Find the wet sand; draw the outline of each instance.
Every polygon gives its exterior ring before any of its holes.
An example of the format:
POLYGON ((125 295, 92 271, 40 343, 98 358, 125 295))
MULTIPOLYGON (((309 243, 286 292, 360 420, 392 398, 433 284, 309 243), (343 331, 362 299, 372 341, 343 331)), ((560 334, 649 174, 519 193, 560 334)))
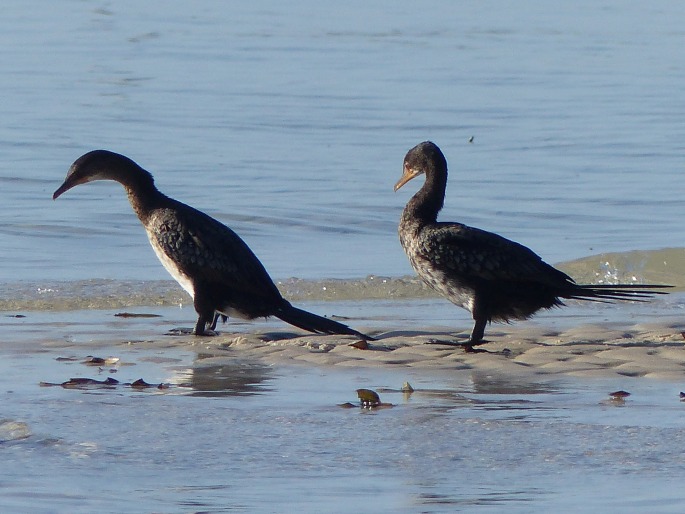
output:
POLYGON ((685 379, 685 323, 660 323, 626 326, 619 323, 598 325, 581 325, 559 332, 537 326, 508 326, 491 328, 487 338, 489 342, 478 347, 478 352, 466 352, 463 348, 446 345, 441 342, 463 339, 466 334, 457 334, 428 329, 419 331, 398 330, 371 334, 378 339, 368 343, 367 349, 352 337, 300 335, 294 333, 226 334, 193 342, 208 348, 229 348, 249 357, 257 357, 268 363, 299 362, 319 366, 356 367, 410 367, 431 370, 477 370, 499 375, 562 375, 599 378, 617 376, 680 380, 685 379))
MULTIPOLYGON (((259 359, 267 364, 303 364, 311 366, 347 368, 412 368, 428 370, 476 370, 498 375, 526 376, 623 377, 643 377, 673 381, 685 379, 685 318, 680 315, 680 300, 670 303, 596 307, 579 304, 546 313, 534 319, 511 324, 491 324, 486 331, 486 342, 473 353, 441 343, 465 340, 470 329, 469 321, 453 321, 449 318, 462 312, 446 302, 431 300, 382 305, 377 302, 352 306, 350 302, 334 305, 332 312, 352 312, 354 318, 342 320, 376 338, 365 347, 352 337, 309 334, 276 320, 220 324, 216 336, 171 335, 175 326, 190 326, 194 317, 191 309, 138 308, 134 317, 116 316, 117 312, 100 310, 27 313, 26 317, 16 318, 7 315, 0 322, 0 335, 4 348, 30 352, 33 347, 53 350, 62 348, 81 354, 96 353, 100 346, 133 345, 140 351, 170 347, 197 352, 223 354, 229 349, 234 356, 259 359)), ((323 312, 325 304, 310 306, 314 312, 323 312)))
POLYGON ((218 336, 166 335, 171 328, 192 326, 194 315, 191 309, 131 309, 151 317, 120 317, 116 311, 27 312, 24 317, 0 317, 0 367, 4 410, 0 420, 0 441, 6 466, 0 472, 5 489, 0 504, 5 511, 101 510, 167 512, 241 510, 260 513, 281 510, 355 512, 447 512, 477 510, 481 512, 581 511, 590 508, 604 512, 643 512, 646 502, 659 512, 682 512, 685 499, 677 485, 684 468, 676 449, 685 443, 680 395, 685 377, 685 323, 680 323, 680 304, 618 308, 618 318, 608 318, 615 310, 581 307, 556 311, 524 323, 490 326, 480 353, 434 343, 466 337, 470 326, 465 317, 452 324, 456 309, 446 303, 413 301, 385 306, 364 303, 355 315, 353 305, 304 305, 313 311, 353 313, 349 324, 378 338, 365 349, 354 347, 355 338, 306 334, 279 322, 227 323, 218 336), (357 406, 357 388, 374 389, 393 409, 340 408, 347 403, 357 406), (108 383, 60 386, 76 376, 108 383), (627 401, 610 399, 611 391, 629 391, 627 401), (88 355, 113 359, 94 366, 88 355), (405 380, 414 386, 411 395, 399 390, 405 380), (153 387, 133 386, 141 378, 153 387))

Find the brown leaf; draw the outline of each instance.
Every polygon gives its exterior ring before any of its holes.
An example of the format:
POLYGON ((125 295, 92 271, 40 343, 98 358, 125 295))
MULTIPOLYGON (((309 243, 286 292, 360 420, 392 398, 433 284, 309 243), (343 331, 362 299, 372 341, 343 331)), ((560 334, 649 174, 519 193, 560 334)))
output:
POLYGON ((370 347, 369 346, 368 342, 364 340, 360 340, 350 344, 349 346, 362 350, 366 350, 370 347))

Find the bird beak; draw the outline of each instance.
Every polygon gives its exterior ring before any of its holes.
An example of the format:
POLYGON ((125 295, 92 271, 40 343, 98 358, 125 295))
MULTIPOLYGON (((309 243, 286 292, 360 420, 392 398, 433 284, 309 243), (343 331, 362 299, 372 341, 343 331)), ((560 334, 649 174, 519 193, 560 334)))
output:
POLYGON ((401 188, 405 184, 412 179, 418 174, 412 170, 405 164, 403 170, 403 174, 399 181, 395 184, 394 189, 395 192, 401 188))
POLYGON ((70 181, 66 180, 65 181, 54 193, 53 196, 53 200, 57 199, 58 197, 68 190, 72 188, 74 184, 69 184, 68 182, 70 181))

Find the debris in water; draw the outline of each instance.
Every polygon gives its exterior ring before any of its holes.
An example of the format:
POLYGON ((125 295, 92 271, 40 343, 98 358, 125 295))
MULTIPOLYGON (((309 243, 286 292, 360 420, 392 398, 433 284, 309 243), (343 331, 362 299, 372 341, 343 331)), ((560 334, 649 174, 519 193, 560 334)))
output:
POLYGON ((623 400, 631 395, 630 394, 630 393, 626 391, 622 390, 620 390, 613 392, 609 393, 609 396, 613 399, 619 399, 623 400))
POLYGON ((622 405, 626 403, 625 402, 626 398, 630 396, 630 393, 622 390, 621 390, 610 393, 609 392, 610 400, 610 401, 616 404, 622 405))
POLYGON ((119 381, 110 377, 104 380, 99 380, 87 378, 71 378, 67 381, 62 383, 55 383, 41 382, 40 387, 60 386, 64 388, 82 388, 84 389, 93 387, 96 388, 112 388, 119 385, 119 381))
POLYGON ((70 378, 67 382, 59 383, 40 382, 40 387, 47 387, 60 386, 67 389, 82 389, 99 388, 112 389, 121 385, 137 389, 149 388, 168 389, 169 385, 164 383, 156 384, 152 384, 148 383, 141 378, 132 383, 121 383, 117 380, 110 377, 104 380, 98 380, 89 378, 78 377, 74 378, 70 378))
POLYGON ((113 315, 116 317, 131 318, 153 318, 162 317, 161 315, 149 313, 136 313, 124 312, 120 312, 113 315))
POLYGON ((357 389, 357 394, 359 398, 362 408, 371 409, 379 408, 392 407, 393 405, 389 403, 384 403, 380 401, 380 397, 375 391, 368 389, 357 389))
POLYGON ((152 384, 148 383, 141 378, 130 384, 123 384, 126 385, 130 385, 130 387, 140 389, 147 388, 168 389, 170 385, 164 383, 156 384, 152 384))
POLYGON ((0 419, 0 443, 20 440, 30 437, 31 432, 27 423, 10 419, 0 419))
POLYGON ((404 384, 402 386, 401 391, 405 393, 410 393, 414 392, 414 389, 409 382, 404 382, 404 384))
POLYGON ((119 363, 120 359, 116 357, 109 357, 105 358, 92 356, 87 356, 85 360, 81 362, 86 365, 93 366, 107 366, 114 365, 119 363))

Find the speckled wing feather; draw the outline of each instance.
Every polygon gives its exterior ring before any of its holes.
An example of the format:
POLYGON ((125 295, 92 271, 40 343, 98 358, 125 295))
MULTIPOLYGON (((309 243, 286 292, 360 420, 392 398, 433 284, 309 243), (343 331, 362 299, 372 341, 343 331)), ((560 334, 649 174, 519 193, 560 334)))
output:
POLYGON ((445 269, 453 270, 455 274, 466 280, 490 281, 533 282, 554 286, 567 286, 575 283, 569 276, 547 264, 536 254, 526 247, 496 234, 457 223, 436 223, 426 227, 421 231, 419 244, 425 257, 429 258, 435 265, 445 269))
POLYGON ((151 222, 155 225, 154 232, 159 245, 178 265, 185 274, 203 282, 217 286, 222 286, 257 297, 280 299, 281 295, 259 260, 239 236, 229 228, 207 215, 182 203, 174 201, 174 208, 157 209, 151 222))

